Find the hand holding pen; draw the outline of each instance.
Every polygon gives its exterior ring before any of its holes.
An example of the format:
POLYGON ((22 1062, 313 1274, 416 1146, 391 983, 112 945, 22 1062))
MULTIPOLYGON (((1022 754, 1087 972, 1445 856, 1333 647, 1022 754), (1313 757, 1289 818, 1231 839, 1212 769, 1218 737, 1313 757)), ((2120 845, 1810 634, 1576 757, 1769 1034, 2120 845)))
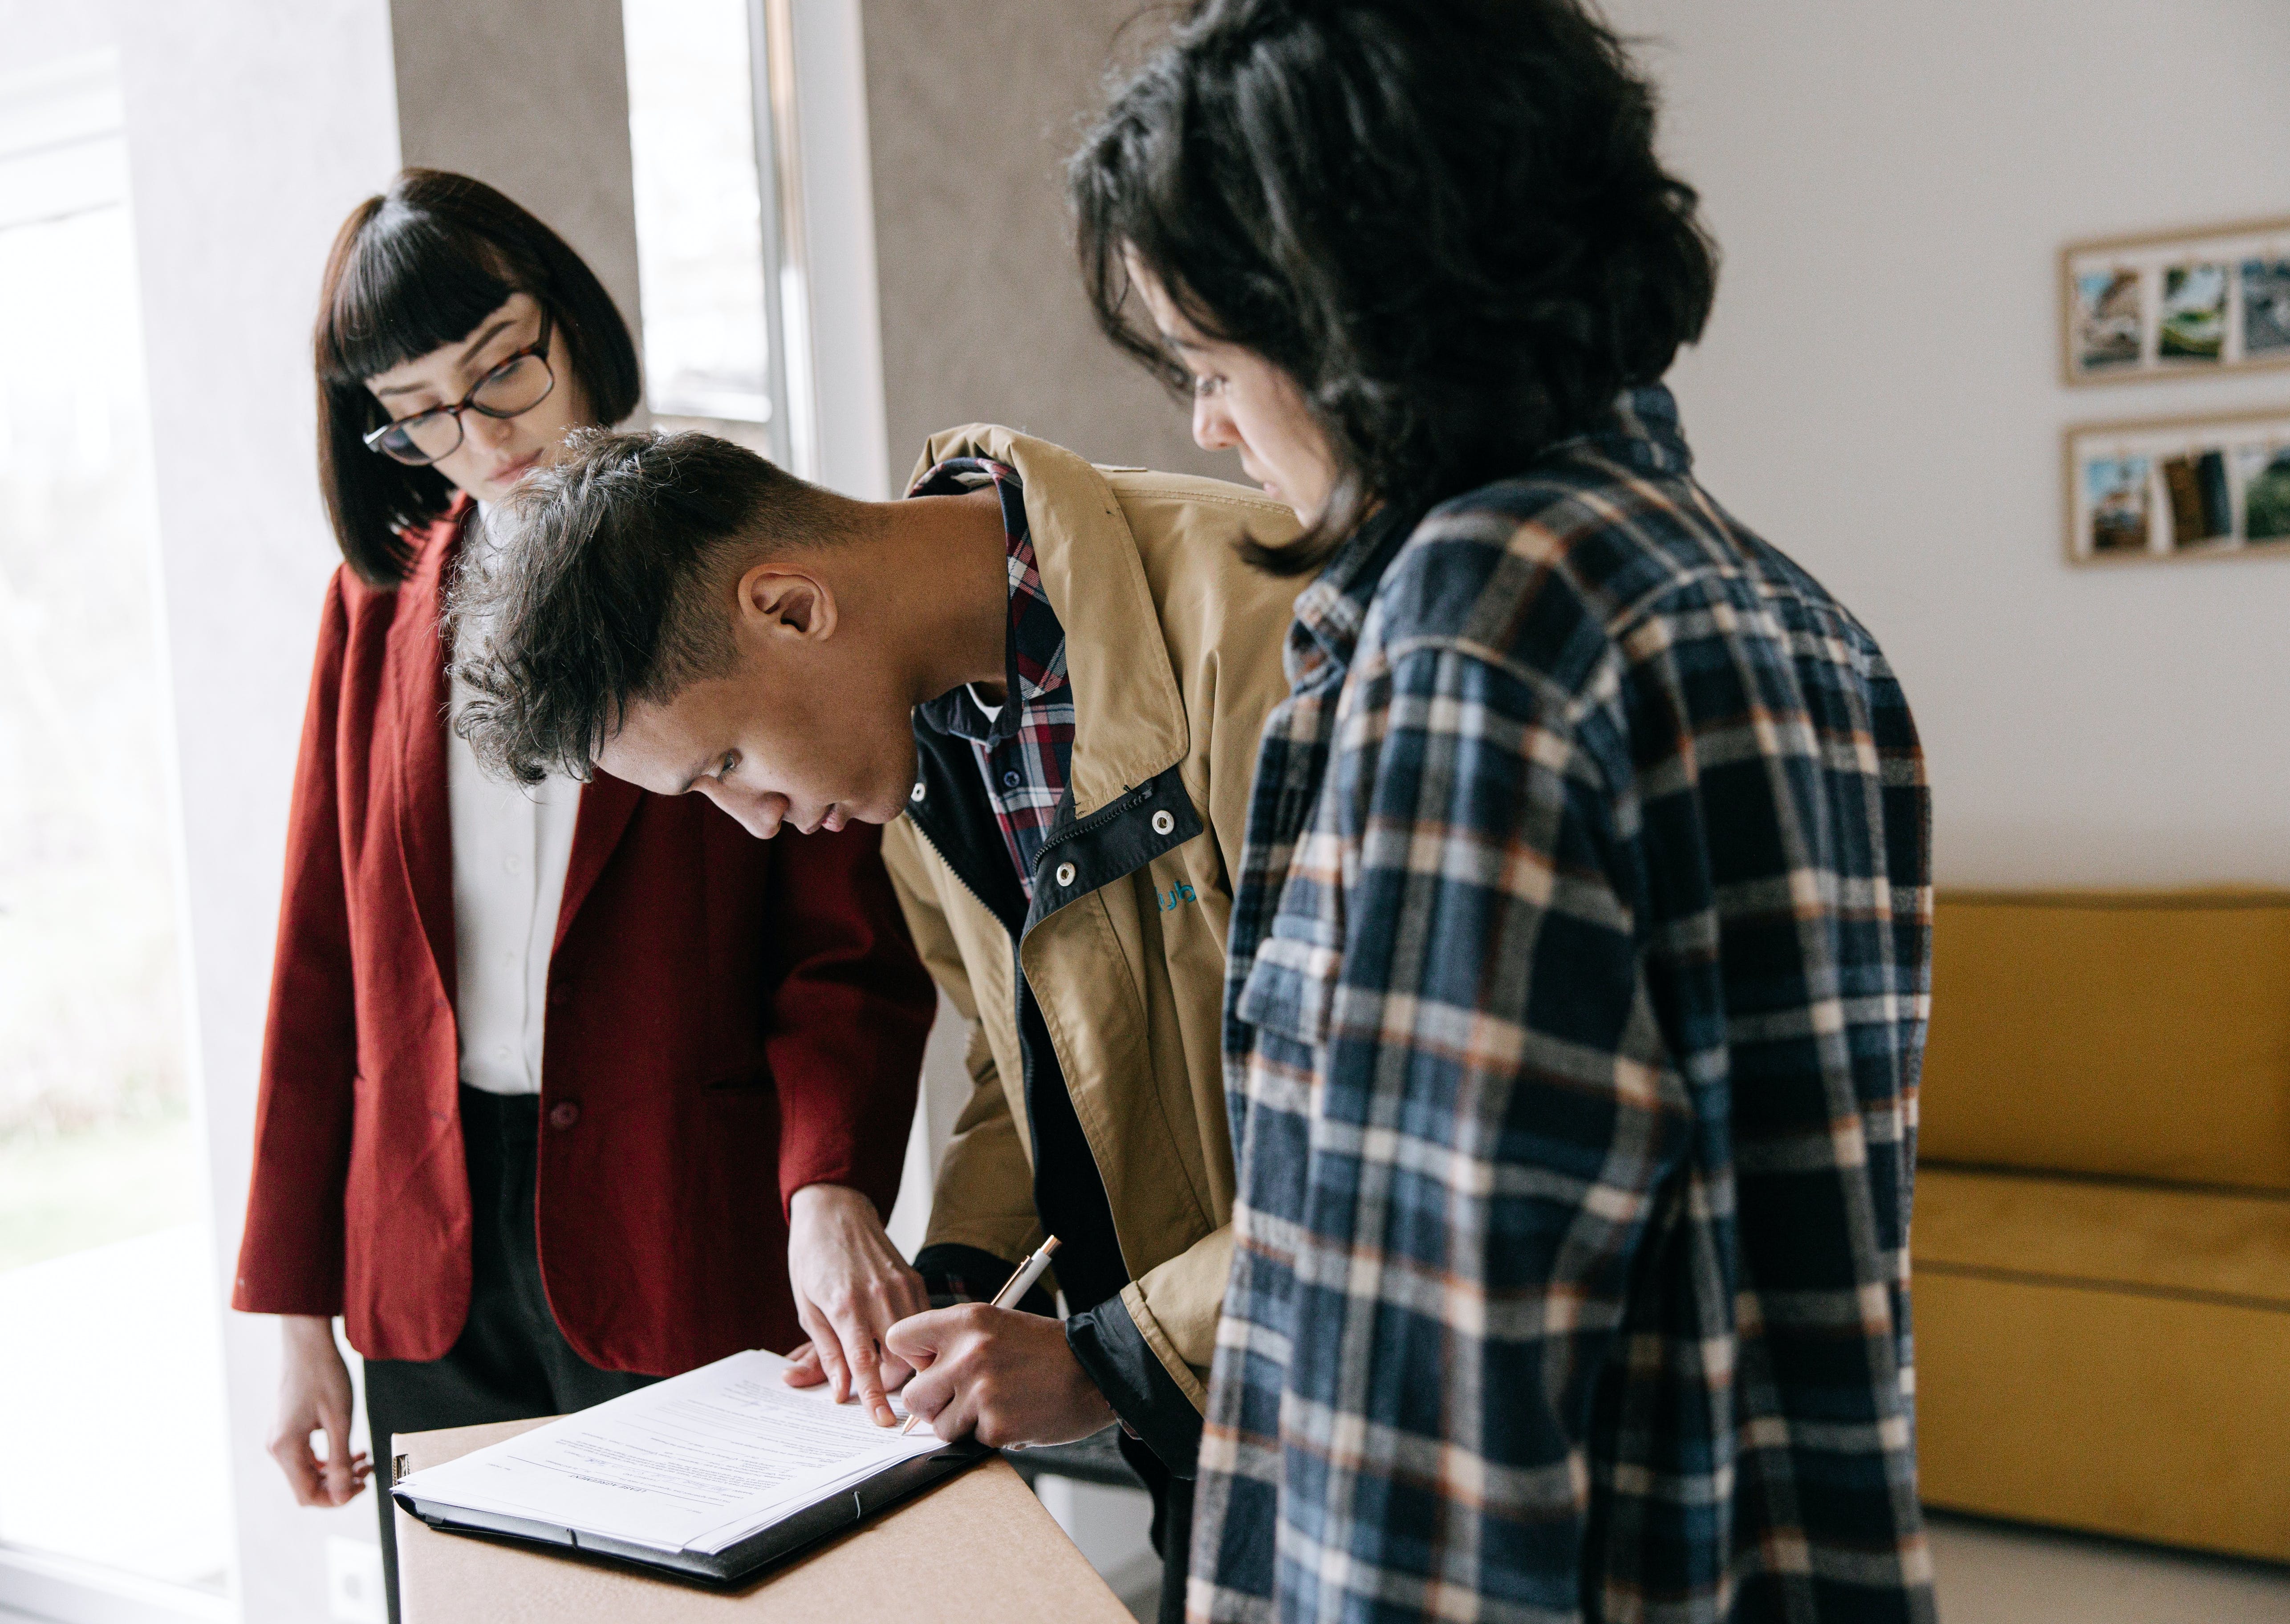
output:
MULTIPOLYGON (((989 1306, 997 1308, 1013 1308, 1045 1272, 1061 1243, 1056 1236, 1050 1236, 1037 1251, 1025 1259, 991 1300, 989 1306)), ((901 1433, 902 1436, 909 1434, 924 1417, 911 1412, 901 1433)))

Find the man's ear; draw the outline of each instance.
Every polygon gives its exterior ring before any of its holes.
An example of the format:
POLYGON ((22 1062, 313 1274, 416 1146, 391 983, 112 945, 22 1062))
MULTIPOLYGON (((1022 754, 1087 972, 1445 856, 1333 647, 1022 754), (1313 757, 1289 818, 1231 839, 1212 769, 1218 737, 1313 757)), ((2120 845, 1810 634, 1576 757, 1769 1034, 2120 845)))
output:
POLYGON ((757 634, 815 642, 832 636, 840 616, 832 589, 818 577, 779 563, 768 562, 753 566, 738 582, 740 623, 757 634))

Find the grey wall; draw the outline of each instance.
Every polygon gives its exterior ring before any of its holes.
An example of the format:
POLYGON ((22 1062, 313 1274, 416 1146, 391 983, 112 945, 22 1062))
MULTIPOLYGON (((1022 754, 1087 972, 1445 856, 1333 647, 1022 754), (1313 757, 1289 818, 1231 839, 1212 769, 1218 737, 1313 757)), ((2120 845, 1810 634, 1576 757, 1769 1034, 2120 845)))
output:
POLYGON ((389 6, 403 163, 465 172, 497 188, 549 224, 588 261, 637 332, 640 315, 621 0, 548 0, 544 21, 529 0, 393 0, 389 6))
MULTIPOLYGON (((862 0, 877 267, 891 478, 901 488, 928 433, 972 420, 997 420, 1069 445, 1095 460, 1239 477, 1235 458, 1202 452, 1191 444, 1185 410, 1096 333, 1073 268, 1060 167, 1096 100, 1109 47, 1141 0, 862 0)), ((1125 57, 1155 35, 1149 20, 1120 37, 1125 57)))

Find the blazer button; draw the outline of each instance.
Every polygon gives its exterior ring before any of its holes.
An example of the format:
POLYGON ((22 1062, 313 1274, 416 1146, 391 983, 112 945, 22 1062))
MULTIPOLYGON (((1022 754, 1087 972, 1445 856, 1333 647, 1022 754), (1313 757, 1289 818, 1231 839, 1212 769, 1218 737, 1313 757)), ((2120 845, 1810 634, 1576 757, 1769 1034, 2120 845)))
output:
POLYGON ((925 783, 918 780, 910 788, 910 802, 920 803, 925 799, 926 791, 925 783))
POLYGON ((551 1127, 560 1131, 571 1129, 580 1118, 581 1111, 577 1102, 567 1100, 556 1103, 549 1109, 548 1121, 551 1127))
POLYGON ((1150 820, 1151 827, 1156 834, 1165 836, 1170 834, 1173 828, 1174 819, 1171 812, 1165 809, 1155 812, 1150 820))
POLYGON ((1076 866, 1069 862, 1059 864, 1054 876, 1057 884, 1061 887, 1069 886, 1074 884, 1077 873, 1076 866))

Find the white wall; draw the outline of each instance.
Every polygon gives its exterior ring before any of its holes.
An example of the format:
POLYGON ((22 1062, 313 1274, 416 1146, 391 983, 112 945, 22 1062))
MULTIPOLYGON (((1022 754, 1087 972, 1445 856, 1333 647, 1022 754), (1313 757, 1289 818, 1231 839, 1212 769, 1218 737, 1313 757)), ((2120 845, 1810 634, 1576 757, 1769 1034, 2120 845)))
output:
MULTIPOLYGON (((308 327, 325 251, 348 207, 388 180, 397 155, 387 0, 117 0, 117 15, 156 444, 164 582, 180 765, 199 1079, 211 1152, 219 1281, 231 1279, 250 1156, 254 1088, 276 908, 288 789, 324 580, 335 562, 315 484, 308 327)), ((372 1497, 334 1513, 299 1511, 260 1446, 275 1404, 276 1329, 270 1320, 224 1316, 232 1454, 228 1463, 183 1463, 194 1480, 236 1495, 245 1618, 299 1621, 324 1616, 325 1535, 373 1539, 372 1497)))
POLYGON ((2290 213, 2290 6, 2278 0, 2085 0, 2078 5, 1965 0, 1845 5, 1792 0, 1613 0, 1617 24, 1659 39, 1644 58, 1668 93, 1664 148, 1702 195, 1726 260, 1709 340, 1674 374, 1704 476, 1721 501, 1827 581, 1878 635, 1902 672, 1930 753, 1942 883, 2001 885, 2290 881, 2290 561, 2263 558, 2076 571, 2062 562, 2060 430, 2066 422, 2285 405, 2286 374, 2070 389, 2059 383, 2056 250, 2067 240, 2290 213))

